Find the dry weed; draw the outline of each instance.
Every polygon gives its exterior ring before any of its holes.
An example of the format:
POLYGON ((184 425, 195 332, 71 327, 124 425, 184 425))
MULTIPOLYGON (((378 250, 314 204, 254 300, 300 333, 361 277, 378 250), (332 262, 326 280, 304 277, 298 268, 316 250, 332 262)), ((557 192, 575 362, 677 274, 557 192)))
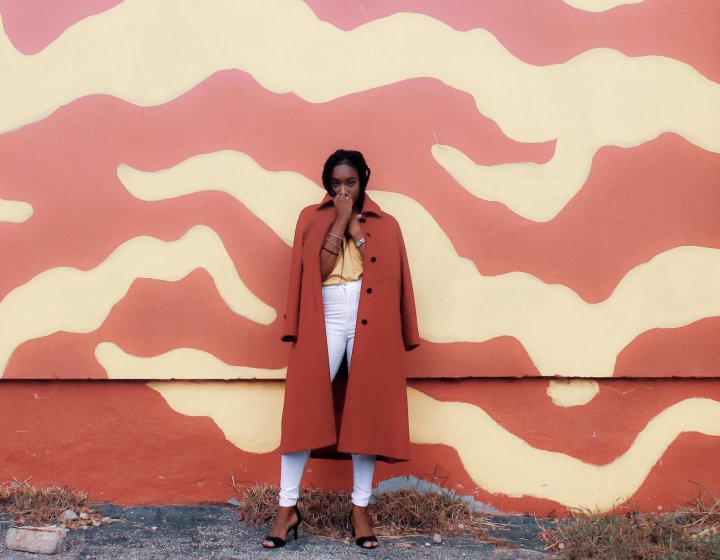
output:
MULTIPOLYGON (((387 538, 416 535, 427 536, 437 532, 444 535, 465 532, 480 540, 510 547, 508 542, 490 536, 487 531, 495 527, 486 514, 472 511, 467 502, 450 492, 419 491, 415 489, 402 489, 397 491, 385 492, 376 496, 376 502, 370 505, 368 511, 376 534, 387 538)), ((304 528, 310 532, 333 538, 343 538, 349 534, 348 517, 351 505, 350 494, 330 492, 319 489, 301 490, 299 502, 304 519, 304 528)), ((277 513, 278 488, 267 484, 255 484, 243 492, 243 504, 238 508, 239 519, 249 524, 270 524, 277 513)))
POLYGON ((618 511, 608 514, 602 514, 584 510, 575 510, 569 518, 560 521, 554 529, 543 531, 542 535, 550 550, 557 551, 559 559, 591 559, 595 560, 626 559, 659 560, 717 560, 720 556, 720 501, 711 496, 699 494, 691 503, 672 512, 660 514, 641 513, 632 503, 625 514, 618 511))
POLYGON ((0 512, 12 515, 14 525, 26 525, 37 526, 54 524, 74 528, 84 525, 91 525, 102 518, 100 514, 92 509, 86 493, 73 490, 67 487, 34 487, 27 480, 20 482, 15 480, 8 483, 0 483, 0 512), (74 511, 78 516, 77 520, 70 520, 63 518, 63 512, 69 509, 74 511), (87 513, 87 519, 79 517, 81 513, 87 513))

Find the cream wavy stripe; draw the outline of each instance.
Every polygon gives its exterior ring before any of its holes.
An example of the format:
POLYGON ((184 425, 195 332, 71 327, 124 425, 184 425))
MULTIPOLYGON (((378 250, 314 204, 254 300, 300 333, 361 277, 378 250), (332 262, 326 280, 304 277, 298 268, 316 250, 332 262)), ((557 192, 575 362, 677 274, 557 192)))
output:
MULTIPOLYGON (((467 403, 438 401, 415 389, 408 388, 411 441, 420 444, 444 444, 456 449, 465 469, 477 485, 490 492, 516 497, 529 496, 552 500, 571 507, 584 507, 606 511, 633 496, 668 447, 683 432, 696 432, 713 436, 720 436, 720 402, 699 398, 686 399, 662 411, 641 430, 628 450, 607 465, 592 465, 566 454, 535 448, 497 423, 481 408, 467 403)), ((232 444, 248 452, 265 453, 272 451, 279 445, 284 383, 253 383, 199 382, 181 382, 154 382, 147 385, 161 394, 171 408, 185 415, 211 417, 232 444)))
MULTIPOLYGON (((589 304, 566 286, 546 283, 524 272, 513 272, 496 276, 482 276, 472 261, 458 255, 450 240, 431 215, 413 199, 396 193, 369 191, 379 204, 398 219, 403 230, 412 270, 420 330, 423 339, 441 343, 462 341, 479 342, 506 335, 514 336, 521 342, 541 374, 577 377, 607 377, 612 375, 618 353, 638 335, 650 329, 680 327, 706 317, 720 315, 720 283, 714 280, 720 276, 720 250, 701 247, 678 247, 658 255, 628 272, 608 299, 599 304, 589 304)), ((118 177, 131 194, 144 200, 157 200, 217 188, 217 169, 226 165, 229 171, 222 189, 251 209, 259 219, 273 229, 286 243, 290 243, 298 212, 307 201, 318 202, 324 191, 303 175, 272 172, 263 169, 245 153, 223 151, 195 156, 170 169, 154 172, 141 172, 124 165, 118 169, 118 177)))
POLYGON ((0 303, 0 373, 4 371, 12 352, 22 343, 60 331, 86 333, 96 330, 105 321, 113 306, 123 298, 136 278, 150 278, 168 281, 178 281, 197 268, 203 268, 211 275, 219 294, 232 311, 258 323, 269 324, 275 319, 276 312, 251 292, 238 275, 234 265, 217 233, 207 226, 194 226, 178 240, 167 242, 145 236, 132 238, 121 245, 97 267, 87 271, 66 267, 53 268, 39 274, 26 283, 12 290, 0 303))
POLYGON ((640 4, 645 0, 562 0, 567 4, 577 9, 593 12, 601 12, 609 10, 622 5, 640 4))
POLYGON ((577 377, 605 377, 613 374, 617 355, 638 335, 650 329, 680 327, 706 317, 720 316, 720 284, 715 280, 720 274, 720 250, 693 246, 678 247, 659 254, 629 271, 620 281, 611 295, 602 303, 588 304, 569 288, 559 284, 547 284, 526 273, 515 272, 494 276, 482 276, 472 261, 459 257, 448 238, 429 213, 416 202, 397 193, 375 193, 375 199, 400 221, 408 247, 423 338, 437 342, 471 341, 477 342, 503 335, 511 335, 520 340, 541 374, 577 377))
POLYGON ((539 164, 528 162, 480 166, 455 147, 438 144, 431 147, 433 157, 461 185, 474 195, 486 200, 500 202, 518 215, 534 221, 545 222, 555 217, 580 190, 590 174, 593 157, 602 146, 635 147, 666 132, 673 132, 702 148, 720 153, 720 86, 706 79, 689 66, 672 59, 656 56, 630 58, 608 49, 595 49, 586 52, 561 65, 543 67, 539 77, 520 77, 514 86, 525 90, 508 96, 483 112, 494 118, 509 137, 526 142, 556 139, 555 153, 549 163, 539 164), (513 122, 506 116, 511 110, 523 115, 522 124, 513 122))
POLYGON ((237 383, 217 381, 159 381, 146 384, 159 393, 172 409, 184 415, 210 417, 222 432, 227 440, 240 449, 254 453, 267 453, 276 449, 280 442, 280 428, 284 394, 284 383, 256 382, 243 382, 237 383))
POLYGON ((610 49, 592 49, 560 65, 532 66, 512 56, 487 29, 460 32, 424 14, 398 13, 345 32, 319 19, 302 1, 272 0, 257 2, 214 1, 212 7, 190 0, 125 0, 122 4, 70 27, 55 41, 35 56, 17 53, 6 36, 0 34, 0 71, 9 87, 0 89, 0 131, 10 130, 44 117, 59 107, 89 94, 109 94, 142 106, 157 105, 178 97, 218 70, 235 68, 248 72, 265 88, 276 93, 292 92, 309 102, 322 103, 350 94, 418 77, 432 77, 473 96, 479 111, 496 122, 507 136, 521 142, 558 141, 553 161, 543 166, 526 163, 478 167, 454 147, 436 145, 431 151, 439 163, 474 195, 501 202, 528 219, 545 221, 557 214, 582 186, 588 174, 594 153, 604 145, 635 146, 671 130, 704 149, 720 152, 720 87, 686 64, 663 56, 629 57, 610 49), (355 68, 338 79, 337 68, 346 64, 351 59, 355 68))
POLYGON ((600 387, 597 381, 585 379, 554 379, 549 381, 547 390, 547 394, 555 405, 563 407, 572 407, 586 404, 592 400, 599 392, 600 387))
POLYGON ((230 150, 225 150, 191 157, 171 168, 152 172, 142 172, 122 163, 117 169, 117 176, 130 193, 137 198, 146 201, 156 201, 204 191, 220 191, 228 194, 243 204, 254 214, 258 216, 288 245, 292 244, 296 219, 289 219, 293 214, 297 215, 298 209, 318 202, 318 191, 315 184, 299 173, 289 171, 269 172, 261 167, 246 154, 230 150), (268 191, 265 196, 248 196, 243 193, 254 190, 255 185, 268 191))
POLYGON ((528 496, 550 499, 571 507, 590 508, 606 511, 632 497, 671 443, 683 432, 696 432, 712 436, 720 436, 720 403, 711 399, 695 398, 687 399, 669 407, 658 414, 640 431, 627 451, 607 465, 592 465, 565 454, 538 449, 501 427, 483 409, 467 403, 437 401, 417 390, 409 389, 410 425, 412 442, 418 443, 450 445, 456 449, 465 468, 474 481, 485 490, 515 497, 528 496))
POLYGON ((29 219, 33 213, 33 207, 26 202, 0 199, 0 222, 21 223, 29 219))
POLYGON ((104 342, 97 345, 95 351, 96 359, 106 372, 110 379, 156 379, 160 380, 183 379, 241 379, 245 380, 260 379, 285 379, 286 368, 272 370, 227 364, 212 354, 201 350, 189 348, 177 348, 159 355, 148 357, 135 356, 126 352, 116 344, 109 342, 104 342))

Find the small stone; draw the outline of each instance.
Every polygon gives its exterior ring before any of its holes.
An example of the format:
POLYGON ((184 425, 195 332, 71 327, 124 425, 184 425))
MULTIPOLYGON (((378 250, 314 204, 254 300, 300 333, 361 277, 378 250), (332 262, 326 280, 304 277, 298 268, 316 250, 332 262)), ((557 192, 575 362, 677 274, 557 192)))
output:
POLYGON ((431 543, 427 542, 425 544, 426 547, 430 547, 431 545, 431 543))
POLYGON ((442 538, 440 534, 439 533, 435 533, 433 536, 433 542, 437 544, 441 544, 442 542, 442 538))
POLYGON ((67 538, 67 529, 56 527, 39 527, 25 526, 23 527, 12 527, 8 529, 5 540, 5 545, 7 549, 44 554, 54 554, 66 551, 69 546, 67 538))
POLYGON ((462 523, 458 523, 457 527, 459 530, 463 530, 465 529, 465 525, 462 523))
POLYGON ((113 519, 109 517, 102 517, 101 521, 106 524, 114 522, 113 521, 113 519))
POLYGON ((93 526, 97 527, 102 525, 101 521, 97 520, 94 520, 92 523, 93 526))
POLYGON ((72 510, 68 509, 63 512, 62 517, 67 520, 76 520, 78 519, 78 515, 72 510))
POLYGON ((85 512, 81 512, 79 515, 81 519, 87 519, 89 518, 89 514, 85 512))
POLYGON ((558 543, 558 549, 560 550, 564 550, 565 548, 565 544, 563 542, 559 542, 561 543, 558 543))
POLYGON ((232 498, 228 500, 227 499, 227 503, 235 506, 238 507, 242 506, 242 502, 235 498, 232 498))

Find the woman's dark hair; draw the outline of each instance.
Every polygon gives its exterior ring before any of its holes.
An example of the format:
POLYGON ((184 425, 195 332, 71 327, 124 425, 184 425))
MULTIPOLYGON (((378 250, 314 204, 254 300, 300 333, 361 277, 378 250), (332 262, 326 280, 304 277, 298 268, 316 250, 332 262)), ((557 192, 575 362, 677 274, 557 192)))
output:
POLYGON ((358 151, 339 149, 327 158, 322 173, 322 183, 327 192, 332 196, 335 194, 332 188, 331 181, 332 172, 335 167, 342 164, 346 164, 354 168, 358 174, 360 185, 360 193, 357 204, 359 208, 363 207, 365 191, 370 177, 371 171, 366 162, 362 153, 358 151))

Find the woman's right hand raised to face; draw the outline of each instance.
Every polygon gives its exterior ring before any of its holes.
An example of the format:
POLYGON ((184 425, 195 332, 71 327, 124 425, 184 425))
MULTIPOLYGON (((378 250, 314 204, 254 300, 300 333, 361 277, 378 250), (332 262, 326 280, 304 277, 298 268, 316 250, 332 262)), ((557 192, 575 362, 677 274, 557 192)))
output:
POLYGON ((339 222, 346 226, 350 219, 352 214, 353 204, 353 200, 346 191, 342 188, 337 193, 332 201, 336 212, 336 222, 339 222))

